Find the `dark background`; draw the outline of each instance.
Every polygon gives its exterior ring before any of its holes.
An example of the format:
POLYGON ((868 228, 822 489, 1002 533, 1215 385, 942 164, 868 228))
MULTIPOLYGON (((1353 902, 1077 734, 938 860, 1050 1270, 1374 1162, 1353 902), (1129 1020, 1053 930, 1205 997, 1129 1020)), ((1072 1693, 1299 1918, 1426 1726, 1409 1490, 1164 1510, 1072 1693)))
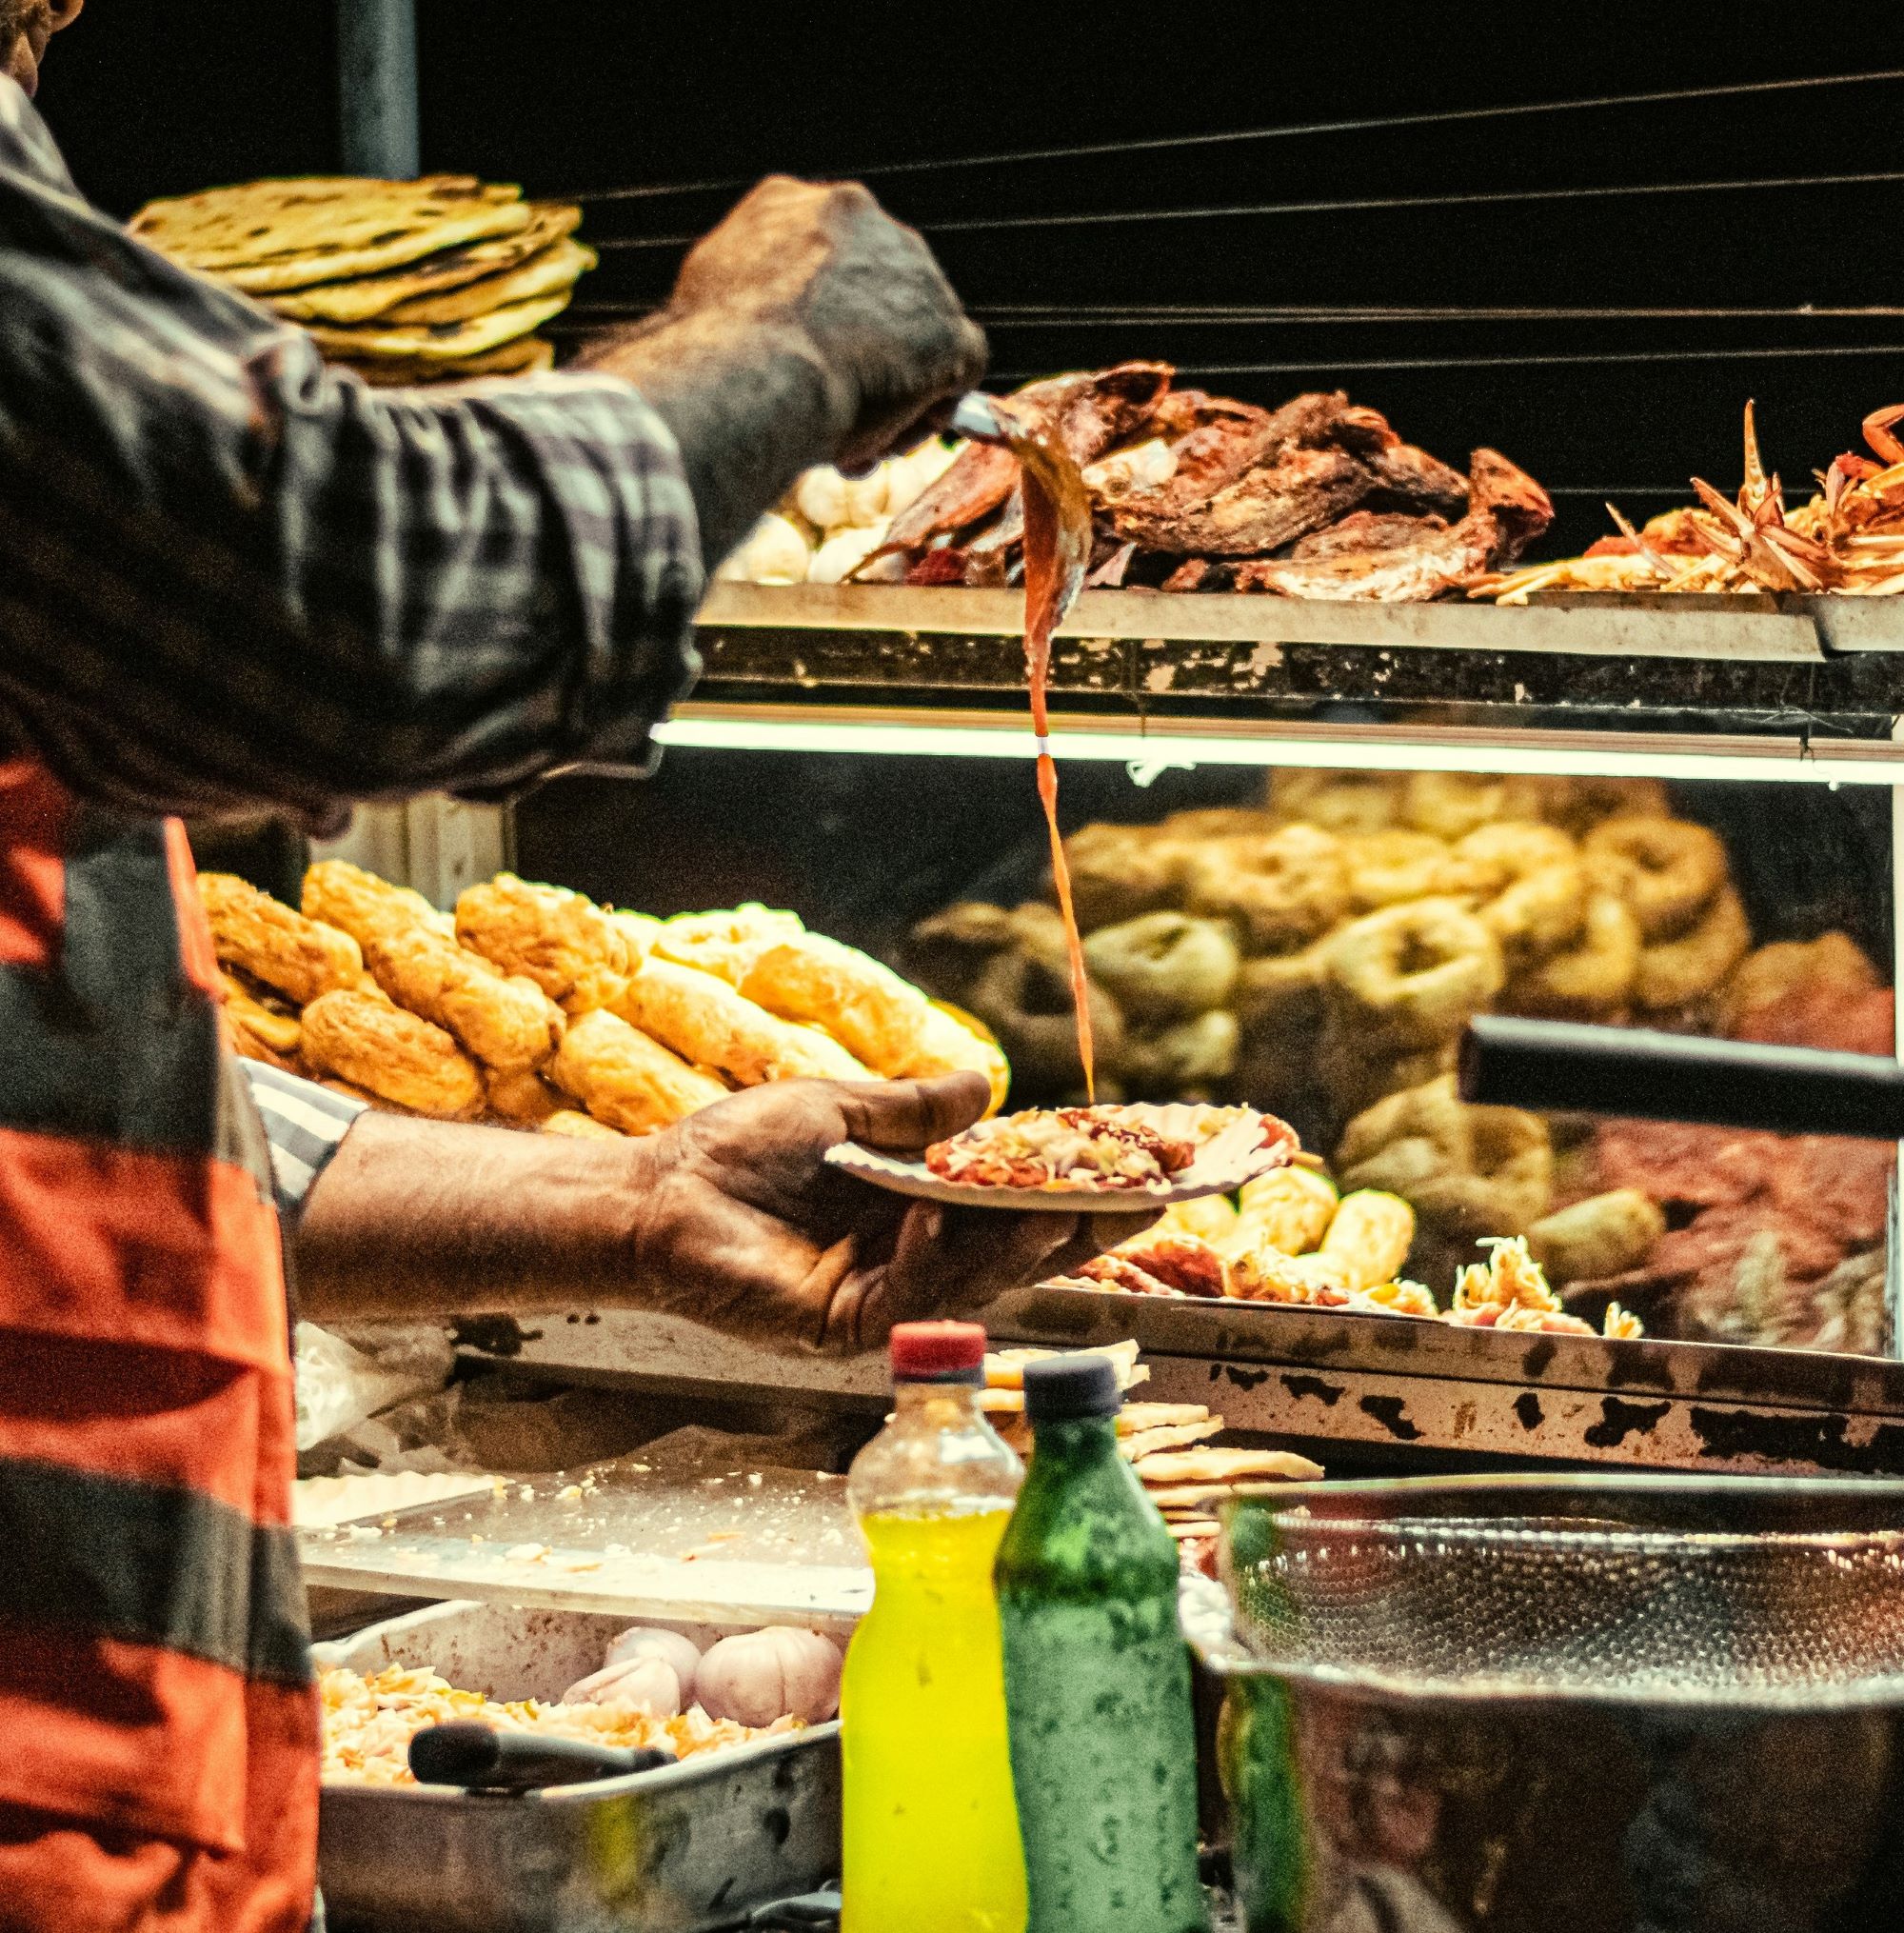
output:
MULTIPOLYGON (((1904 181, 1616 196, 1616 188, 1904 171, 1904 83, 1891 82, 1131 150, 1129 142, 1904 68, 1904 9, 1745 5, 1339 8, 1298 17, 1289 6, 862 8, 626 5, 626 0, 420 0, 425 162, 562 193, 714 180, 711 190, 590 201, 585 233, 606 248, 580 320, 641 309, 664 292, 680 249, 638 244, 701 229, 760 171, 865 172, 898 213, 926 225, 957 284, 990 329, 1001 380, 1131 355, 1165 357, 1203 385, 1262 402, 1336 383, 1389 412, 1405 434, 1457 462, 1478 442, 1499 446, 1555 490, 1562 513, 1547 550, 1576 548, 1608 528, 1603 497, 1640 516, 1685 497, 1689 473, 1736 486, 1741 404, 1756 396, 1768 457, 1799 494, 1872 408, 1904 399, 1904 181), (1551 199, 1000 229, 1011 217, 1533 192, 1551 199), (907 164, 1084 144, 1114 150, 1081 157, 883 171, 907 164)), ((51 58, 43 103, 85 188, 114 210, 217 180, 337 165, 329 0, 96 0, 51 58)))

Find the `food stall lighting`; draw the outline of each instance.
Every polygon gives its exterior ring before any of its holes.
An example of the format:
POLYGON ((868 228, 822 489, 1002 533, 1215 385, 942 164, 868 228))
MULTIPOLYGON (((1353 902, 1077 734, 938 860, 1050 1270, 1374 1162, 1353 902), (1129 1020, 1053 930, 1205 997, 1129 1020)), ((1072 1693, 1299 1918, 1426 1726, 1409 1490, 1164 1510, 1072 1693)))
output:
MULTIPOLYGON (((1267 734, 1209 733, 1180 727, 1143 732, 1104 730, 1095 721, 1053 718, 1052 749, 1058 758, 1126 764, 1140 785, 1166 768, 1223 766, 1443 771, 1892 786, 1904 783, 1904 741, 1724 738, 1667 740, 1622 733, 1555 732, 1495 740, 1477 733, 1399 735, 1407 728, 1361 725, 1267 734)), ((659 744, 684 748, 882 756, 894 755, 1031 760, 1036 750, 1031 731, 1019 720, 967 713, 962 723, 909 723, 886 717, 800 714, 794 707, 747 710, 689 706, 654 733, 659 744)))

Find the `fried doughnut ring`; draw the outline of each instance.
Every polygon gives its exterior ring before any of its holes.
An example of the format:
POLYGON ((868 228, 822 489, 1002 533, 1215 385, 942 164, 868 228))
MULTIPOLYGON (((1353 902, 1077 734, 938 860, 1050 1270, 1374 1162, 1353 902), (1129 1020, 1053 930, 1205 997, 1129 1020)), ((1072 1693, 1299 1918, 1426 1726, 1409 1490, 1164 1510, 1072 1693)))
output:
POLYGON ((1357 1026, 1353 1015, 1334 1017, 1324 1030, 1314 1055, 1315 1075, 1338 1120, 1358 1114, 1382 1097, 1430 1082, 1454 1067, 1458 1043, 1453 1037, 1435 1046, 1405 1051, 1391 1040, 1357 1026))
POLYGON ((1404 1199, 1379 1190, 1361 1189, 1343 1196, 1319 1245, 1319 1252, 1340 1263, 1349 1287, 1360 1291, 1394 1280, 1414 1241, 1416 1213, 1404 1199))
POLYGON ((302 889, 302 909, 305 916, 347 932, 361 945, 374 932, 418 926, 453 934, 453 921, 417 891, 393 885, 346 861, 327 860, 315 863, 306 872, 302 889))
MULTIPOLYGON (((980 1018, 994 1030, 1014 1070, 1035 1092, 1064 1095, 1081 1087, 1083 1079, 1069 971, 1061 935, 1055 949, 1046 940, 1021 944, 995 955, 970 990, 969 1003, 980 1018)), ((1103 988, 1088 982, 1088 997, 1096 1058, 1101 1075, 1119 1067, 1124 1032, 1121 1011, 1103 988)))
POLYGON ((1300 821, 1342 836, 1370 834, 1395 826, 1399 810, 1403 783, 1401 774, 1338 769, 1285 768, 1271 772, 1269 797, 1271 809, 1284 821, 1300 821))
POLYGON ((1542 957, 1570 945, 1579 937, 1584 918, 1585 879, 1573 841, 1557 828, 1531 821, 1498 821, 1483 827, 1463 838, 1454 848, 1457 861, 1475 879, 1483 897, 1476 914, 1498 941, 1510 965, 1542 957))
POLYGON ((1265 835, 1276 828, 1276 821, 1265 807, 1215 807, 1183 809, 1170 814, 1154 828, 1156 837, 1164 842, 1198 843, 1216 838, 1265 835))
POLYGON ((727 1090, 720 1082, 687 1065, 667 1048, 607 1009, 597 1009, 582 1017, 568 1029, 550 1072, 557 1086, 582 1103, 595 1118, 628 1134, 641 1134, 662 1127, 724 1097, 727 1090))
POLYGON ((1097 822, 1081 828, 1063 843, 1075 910, 1081 929, 1088 930, 1127 920, 1175 903, 1184 848, 1178 842, 1160 838, 1156 827, 1097 822))
POLYGON ((1525 819, 1537 816, 1540 790, 1534 781, 1519 776, 1425 771, 1408 774, 1402 792, 1400 818, 1405 825, 1453 842, 1491 822, 1505 819, 1525 819))
POLYGON ((580 893, 562 887, 528 882, 507 872, 467 889, 456 900, 455 929, 459 942, 507 975, 525 977, 567 1012, 576 1015, 608 1004, 641 962, 640 951, 631 948, 627 931, 615 918, 580 893))
POLYGON ((1631 999, 1638 967, 1642 942, 1638 923, 1622 899, 1611 892, 1596 891, 1588 895, 1581 936, 1574 947, 1526 966, 1507 986, 1504 1004, 1511 1011, 1543 1018, 1591 1020, 1618 1011, 1631 999))
POLYGON ((1092 976, 1104 986, 1133 1019, 1166 1021, 1194 1016, 1223 1006, 1236 985, 1240 960, 1232 933, 1224 923, 1160 910, 1093 932, 1083 943, 1084 959, 1092 976))
POLYGON ((1702 916, 1728 877, 1728 863, 1724 846, 1708 827, 1682 820, 1627 815, 1607 819, 1587 833, 1581 845, 1595 881, 1619 893, 1632 908, 1649 944, 1681 935, 1702 916))
POLYGON ((1338 1191, 1328 1177, 1307 1167, 1289 1166, 1243 1185, 1236 1226, 1226 1235, 1223 1245, 1233 1254, 1254 1249, 1266 1249, 1290 1256, 1314 1251, 1326 1233, 1340 1205, 1338 1191))
POLYGON ((525 1071, 547 1063, 559 1046, 565 1023, 563 1012, 531 979, 503 976, 486 959, 430 928, 394 927, 370 933, 365 947, 365 957, 379 986, 398 1004, 450 1032, 467 1051, 505 1074, 525 1071))
POLYGON ((1319 937, 1339 919, 1348 906, 1347 873, 1340 841, 1306 824, 1292 824, 1265 836, 1215 840, 1189 853, 1182 867, 1185 901, 1191 909, 1208 916, 1230 918, 1241 934, 1248 953, 1282 953, 1319 937))
POLYGON ((1834 929, 1810 942, 1779 942, 1758 948, 1742 962, 1730 979, 1724 994, 1723 1020, 1728 1032, 1751 1011, 1771 1005, 1802 988, 1834 989, 1853 998, 1875 990, 1883 982, 1869 958, 1847 934, 1834 929))
POLYGON ((1745 957, 1751 947, 1750 924, 1737 893, 1729 885, 1722 887, 1698 924, 1677 938, 1644 947, 1640 954, 1635 987, 1636 1003, 1647 1010, 1657 1011, 1683 1006, 1718 987, 1745 957))
POLYGON ((1230 1076, 1237 1063, 1239 1029, 1235 1014, 1217 1007, 1153 1035, 1126 1037, 1118 1066, 1131 1092, 1173 1099, 1186 1098, 1186 1090, 1202 1089, 1230 1076))
POLYGON ((235 876, 209 871, 199 875, 198 885, 219 962, 238 967, 300 1006, 334 988, 354 986, 364 966, 358 944, 349 934, 303 915, 235 876))
POLYGON ((1332 986, 1359 1018, 1396 1043, 1423 1047, 1437 1046, 1453 1035, 1498 992, 1505 979, 1499 947, 1485 926, 1452 899, 1431 899, 1383 909, 1341 927, 1328 942, 1326 960, 1332 986))
POLYGON ((1458 1240, 1519 1234, 1547 1212, 1553 1192, 1553 1158, 1550 1132, 1539 1116, 1510 1107, 1478 1106, 1469 1108, 1475 1166, 1470 1174, 1441 1174, 1406 1191, 1420 1219, 1438 1234, 1458 1240))
POLYGON ((442 1119, 471 1120, 481 1113, 485 1095, 480 1071, 445 1030, 378 996, 343 988, 324 994, 305 1007, 302 1017, 302 1052, 316 1069, 335 1075, 364 1090, 417 1113, 442 1119))
POLYGON ((1431 834, 1397 827, 1370 833, 1343 836, 1351 907, 1360 914, 1397 904, 1462 891, 1465 879, 1445 842, 1431 834))
MULTIPOLYGON (((1344 1178, 1378 1158, 1407 1147, 1416 1149, 1401 1161, 1412 1174, 1426 1175, 1450 1167, 1472 1172, 1474 1162, 1474 1139, 1469 1108, 1458 1099, 1454 1075, 1447 1075, 1380 1100, 1348 1123, 1334 1153, 1334 1166, 1344 1178)), ((1406 1182, 1363 1180, 1356 1185, 1376 1186, 1407 1195, 1406 1182)))
POLYGON ((1623 1187, 1578 1202, 1545 1216, 1529 1226, 1527 1236, 1530 1251, 1552 1283, 1562 1285, 1620 1275, 1638 1265, 1667 1226, 1664 1213, 1650 1197, 1636 1189, 1623 1187))
POLYGON ((907 939, 906 963, 922 983, 946 998, 962 1003, 968 1000, 971 986, 992 958, 1017 944, 1021 935, 1018 915, 1003 907, 982 902, 959 902, 916 925, 907 939))
POLYGON ((1536 781, 1540 792, 1540 816, 1578 836, 1608 818, 1618 816, 1674 817, 1670 795, 1663 781, 1652 778, 1549 776, 1536 781))

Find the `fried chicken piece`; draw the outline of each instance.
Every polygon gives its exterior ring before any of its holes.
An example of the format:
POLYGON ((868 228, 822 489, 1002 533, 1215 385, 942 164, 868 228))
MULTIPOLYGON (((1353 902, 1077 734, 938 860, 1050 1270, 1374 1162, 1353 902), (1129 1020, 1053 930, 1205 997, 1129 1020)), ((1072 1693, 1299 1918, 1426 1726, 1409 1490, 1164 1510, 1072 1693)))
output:
POLYGON ((794 1078, 867 1079, 869 1071, 837 1042, 817 1028, 784 1022, 744 996, 725 981, 663 958, 651 958, 622 990, 612 1008, 621 1018, 664 1045, 689 1063, 714 1066, 745 1086, 794 1078))
POLYGON ((307 1006, 303 1015, 302 1049, 311 1066, 419 1114, 442 1119, 469 1120, 481 1114, 485 1094, 480 1071, 446 1031, 381 997, 353 990, 334 990, 307 1006))
POLYGON ((522 1072, 546 1064, 562 1042, 565 1015, 532 980, 523 976, 504 977, 486 959, 434 930, 418 926, 393 927, 372 933, 365 944, 365 957, 379 986, 397 1003, 449 1031, 472 1055, 504 1073, 522 1072))
POLYGON ((569 1028, 550 1070, 555 1084, 581 1103, 599 1120, 628 1134, 641 1134, 664 1126, 724 1097, 727 1090, 620 1016, 599 1008, 578 1019, 569 1028))
POLYGON ((358 944, 349 934, 299 913, 233 875, 214 872, 200 874, 198 884, 219 962, 239 967, 300 1006, 329 990, 355 986, 364 967, 358 944))
POLYGON ((579 893, 558 887, 527 882, 506 872, 459 895, 455 914, 455 934, 460 943, 508 975, 526 977, 572 1016, 608 1006, 640 962, 628 926, 579 893))

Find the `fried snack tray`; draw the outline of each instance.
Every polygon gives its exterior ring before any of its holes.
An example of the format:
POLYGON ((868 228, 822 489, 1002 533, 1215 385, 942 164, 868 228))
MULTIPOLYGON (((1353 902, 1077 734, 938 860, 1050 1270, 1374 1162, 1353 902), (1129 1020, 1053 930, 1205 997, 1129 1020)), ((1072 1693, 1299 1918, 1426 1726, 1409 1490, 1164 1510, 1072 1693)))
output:
POLYGON ((953 1206, 1077 1214, 1094 1207, 1112 1212, 1122 1204, 1139 1212, 1235 1190, 1255 1178, 1289 1164, 1299 1152, 1294 1137, 1272 1119, 1248 1108, 1172 1104, 1122 1109, 1167 1138, 1201 1139, 1197 1158, 1169 1184, 1121 1187, 1064 1186, 1017 1187, 948 1181, 920 1160, 906 1160, 847 1142, 827 1150, 826 1161, 845 1172, 890 1191, 953 1206))

